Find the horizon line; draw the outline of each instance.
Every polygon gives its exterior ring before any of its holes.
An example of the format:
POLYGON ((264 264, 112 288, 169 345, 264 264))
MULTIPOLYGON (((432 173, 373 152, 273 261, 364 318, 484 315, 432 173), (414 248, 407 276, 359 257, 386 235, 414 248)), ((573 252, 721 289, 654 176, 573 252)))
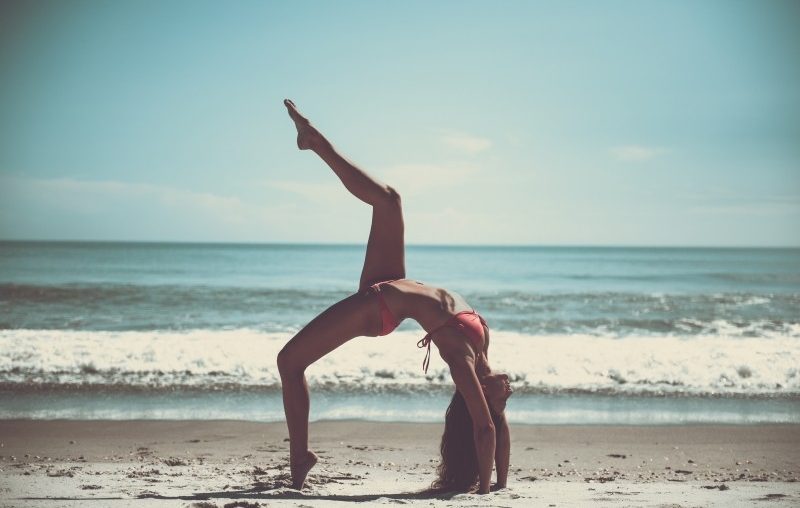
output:
MULTIPOLYGON (((675 244, 602 244, 560 243, 522 244, 481 244, 455 243, 451 244, 423 243, 406 243, 405 247, 444 247, 483 248, 626 248, 643 249, 647 248, 662 249, 800 249, 800 244, 796 245, 725 245, 699 244, 695 245, 675 244)), ((349 247, 366 246, 366 242, 302 242, 280 241, 226 241, 204 240, 131 240, 109 239, 34 239, 0 238, 0 243, 19 243, 102 244, 163 244, 192 245, 269 246, 334 246, 349 247)))

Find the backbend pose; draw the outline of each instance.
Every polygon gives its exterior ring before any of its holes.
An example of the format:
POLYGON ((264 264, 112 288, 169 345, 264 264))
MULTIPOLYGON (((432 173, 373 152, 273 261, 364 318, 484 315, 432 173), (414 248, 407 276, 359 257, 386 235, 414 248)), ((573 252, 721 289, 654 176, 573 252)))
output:
POLYGON ((297 145, 302 150, 312 150, 333 170, 349 192, 372 207, 372 223, 358 292, 333 305, 315 318, 294 336, 278 354, 277 361, 282 383, 284 408, 290 437, 290 465, 293 488, 302 489, 306 476, 319 459, 308 447, 309 392, 304 373, 308 366, 351 339, 360 336, 387 335, 408 317, 415 320, 428 332, 417 347, 428 347, 422 367, 427 371, 431 342, 436 345, 441 356, 448 365, 457 389, 446 414, 445 430, 441 444, 442 458, 434 488, 469 491, 478 482, 478 493, 506 487, 510 448, 510 436, 504 413, 506 399, 512 394, 507 375, 492 373, 488 363, 489 331, 484 320, 456 293, 405 278, 404 251, 404 225, 400 197, 394 189, 372 177, 342 156, 332 145, 297 109, 294 103, 287 99, 284 103, 297 129, 297 145), (496 465, 497 481, 494 487, 490 486, 493 461, 496 465))

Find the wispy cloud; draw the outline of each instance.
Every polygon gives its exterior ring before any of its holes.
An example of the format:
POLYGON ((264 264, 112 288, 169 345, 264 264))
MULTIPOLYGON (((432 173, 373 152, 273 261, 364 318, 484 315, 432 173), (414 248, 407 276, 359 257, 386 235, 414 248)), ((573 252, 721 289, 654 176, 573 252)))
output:
POLYGON ((106 198, 113 197, 133 199, 154 199, 163 205, 175 208, 187 208, 204 210, 226 220, 233 222, 241 222, 246 214, 249 206, 242 202, 238 197, 220 195, 207 192, 199 192, 171 187, 142 183, 114 181, 77 180, 66 178, 59 179, 46 179, 28 180, 28 184, 34 189, 56 196, 67 198, 73 198, 90 195, 101 195, 106 198))
POLYGON ((470 154, 476 154, 489 149, 492 145, 491 140, 484 138, 463 133, 453 132, 449 132, 442 135, 441 140, 445 145, 453 149, 470 154))
POLYGON ((0 174, 0 238, 118 239, 174 240, 187 241, 356 241, 362 239, 369 216, 347 192, 333 185, 306 185, 301 182, 282 182, 274 185, 307 196, 316 203, 301 203, 291 199, 275 199, 277 193, 265 193, 265 199, 248 200, 244 196, 257 193, 246 192, 242 196, 232 193, 204 192, 154 184, 105 180, 84 180, 68 178, 38 179, 12 176, 0 174), (317 202, 334 192, 339 195, 339 202, 333 205, 317 202))
POLYGON ((273 211, 261 206, 244 202, 237 196, 215 194, 146 183, 116 181, 112 180, 82 180, 69 178, 35 179, 5 176, 0 179, 0 184, 24 197, 27 202, 42 200, 65 211, 102 215, 109 212, 109 207, 137 204, 143 206, 179 210, 185 214, 201 214, 223 223, 240 224, 256 218, 268 217, 273 211))
POLYGON ((797 196, 783 195, 784 196, 754 197, 738 197, 715 201, 705 198, 705 203, 690 207, 688 212, 698 214, 755 216, 771 216, 800 215, 800 200, 797 196))
POLYGON ((621 145, 623 146, 612 147, 610 150, 611 155, 618 160, 622 161, 637 162, 649 160, 666 152, 663 148, 638 145, 621 145))
POLYGON ((270 180, 263 183, 271 188, 299 195, 304 198, 314 202, 318 202, 331 203, 340 202, 344 199, 351 199, 341 184, 337 183, 324 183, 301 181, 277 180, 270 180))
POLYGON ((402 164, 391 166, 380 172, 381 177, 389 184, 397 188, 403 194, 416 194, 423 191, 443 187, 451 187, 455 183, 461 182, 468 177, 476 174, 478 170, 477 166, 466 164, 453 165, 447 164, 436 164, 419 163, 415 164, 402 164))

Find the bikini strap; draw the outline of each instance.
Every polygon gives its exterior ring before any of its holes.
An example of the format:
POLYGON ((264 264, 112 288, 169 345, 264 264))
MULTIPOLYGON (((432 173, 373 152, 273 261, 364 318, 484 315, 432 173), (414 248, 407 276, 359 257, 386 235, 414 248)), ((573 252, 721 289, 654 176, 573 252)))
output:
POLYGON ((430 360, 431 348, 430 343, 431 345, 432 337, 430 333, 417 342, 417 348, 423 348, 427 347, 426 355, 423 361, 423 368, 425 375, 427 372, 430 360))
POLYGON ((389 310, 384 297, 382 293, 381 285, 386 282, 381 282, 383 283, 378 283, 373 285, 369 288, 375 295, 378 299, 381 310, 382 313, 387 312, 391 314, 390 310, 389 310))

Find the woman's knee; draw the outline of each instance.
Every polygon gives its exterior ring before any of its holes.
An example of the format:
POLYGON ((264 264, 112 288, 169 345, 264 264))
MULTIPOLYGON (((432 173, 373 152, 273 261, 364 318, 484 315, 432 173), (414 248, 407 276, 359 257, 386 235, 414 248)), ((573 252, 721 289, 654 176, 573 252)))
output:
POLYGON ((279 351, 277 358, 277 362, 279 373, 283 376, 297 372, 303 372, 307 366, 300 362, 296 355, 292 353, 292 349, 287 345, 279 351))
POLYGON ((398 191, 394 188, 390 186, 386 185, 384 189, 382 203, 387 206, 400 207, 401 205, 401 197, 398 191))

